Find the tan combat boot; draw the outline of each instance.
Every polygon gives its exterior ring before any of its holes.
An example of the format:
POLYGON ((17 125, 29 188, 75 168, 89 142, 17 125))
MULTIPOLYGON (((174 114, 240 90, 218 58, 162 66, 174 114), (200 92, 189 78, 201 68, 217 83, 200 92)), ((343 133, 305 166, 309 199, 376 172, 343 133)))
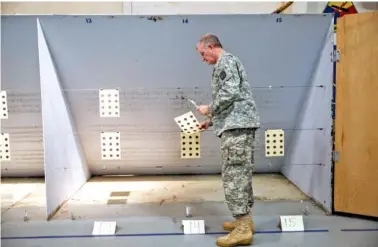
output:
MULTIPOLYGON (((236 222, 234 221, 225 221, 223 225, 223 229, 226 231, 231 231, 235 228, 236 222)), ((252 233, 254 233, 255 232, 254 223, 252 219, 250 217, 249 219, 249 223, 252 233)))
POLYGON ((253 236, 252 231, 250 225, 250 216, 243 216, 245 217, 238 218, 235 223, 235 227, 228 235, 221 237, 217 238, 216 244, 219 246, 224 247, 230 247, 244 245, 249 245, 251 244, 253 240, 253 236))

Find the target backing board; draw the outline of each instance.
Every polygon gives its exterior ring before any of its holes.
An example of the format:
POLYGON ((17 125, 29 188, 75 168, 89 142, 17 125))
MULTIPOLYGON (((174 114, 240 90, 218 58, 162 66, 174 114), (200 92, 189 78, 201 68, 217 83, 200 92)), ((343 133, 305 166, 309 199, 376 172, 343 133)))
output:
POLYGON ((10 151, 10 145, 9 134, 5 133, 1 133, 0 140, 0 161, 7 161, 11 160, 10 151))
POLYGON ((100 89, 99 92, 99 107, 100 117, 120 117, 120 109, 119 94, 119 90, 117 89, 100 89))
POLYGON ((200 158, 200 133, 188 134, 181 132, 181 158, 184 159, 200 158))
POLYGON ((0 91, 0 100, 1 104, 0 113, 0 119, 8 119, 8 112, 7 99, 7 95, 6 91, 0 91))
POLYGON ((190 134, 196 133, 200 132, 200 126, 199 122, 191 111, 175 118, 174 119, 175 121, 181 129, 183 133, 190 134))
POLYGON ((271 130, 266 130, 265 133, 265 153, 267 157, 282 156, 284 156, 284 131, 281 129, 273 129, 271 130))
POLYGON ((121 159, 121 155, 120 132, 101 132, 101 158, 104 160, 117 160, 121 159))

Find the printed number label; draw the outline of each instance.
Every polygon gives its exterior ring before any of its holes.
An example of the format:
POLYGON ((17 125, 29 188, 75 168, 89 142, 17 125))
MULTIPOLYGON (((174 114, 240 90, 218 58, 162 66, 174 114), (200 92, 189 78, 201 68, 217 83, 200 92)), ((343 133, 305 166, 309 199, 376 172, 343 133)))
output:
POLYGON ((296 215, 298 216, 281 216, 281 227, 282 231, 304 231, 303 217, 300 215, 296 215))
POLYGON ((205 234, 205 225, 204 220, 184 220, 183 219, 182 224, 184 228, 184 234, 205 234))
POLYGON ((92 23, 92 22, 91 18, 86 18, 86 23, 92 23))
POLYGON ((282 22, 282 18, 280 17, 276 19, 277 24, 278 23, 282 22))
POLYGON ((286 227, 290 227, 291 228, 295 227, 296 224, 295 219, 291 218, 285 218, 285 223, 286 227))

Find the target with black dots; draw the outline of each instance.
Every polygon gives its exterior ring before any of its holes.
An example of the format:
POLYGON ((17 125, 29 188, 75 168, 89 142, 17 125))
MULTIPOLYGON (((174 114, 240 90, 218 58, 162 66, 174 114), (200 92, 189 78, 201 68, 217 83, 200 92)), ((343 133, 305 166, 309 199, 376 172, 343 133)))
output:
POLYGON ((9 134, 5 133, 1 133, 0 144, 0 161, 9 161, 11 160, 10 151, 10 143, 9 134))
POLYGON ((188 134, 181 132, 181 158, 185 159, 200 158, 200 133, 188 134))
POLYGON ((265 155, 268 157, 280 156, 284 156, 284 131, 281 129, 273 129, 271 130, 266 130, 265 133, 265 155))
POLYGON ((191 111, 189 112, 177 117, 174 119, 175 121, 181 129, 183 133, 187 134, 191 134, 200 132, 200 126, 199 122, 191 111))
POLYGON ((99 107, 100 117, 120 117, 120 109, 119 94, 119 90, 117 89, 100 89, 99 92, 99 107))
POLYGON ((6 91, 0 91, 0 100, 1 104, 0 115, 0 119, 8 119, 8 112, 7 99, 7 95, 6 91))
POLYGON ((120 132, 101 132, 101 158, 104 160, 117 160, 121 159, 121 153, 120 136, 120 132))

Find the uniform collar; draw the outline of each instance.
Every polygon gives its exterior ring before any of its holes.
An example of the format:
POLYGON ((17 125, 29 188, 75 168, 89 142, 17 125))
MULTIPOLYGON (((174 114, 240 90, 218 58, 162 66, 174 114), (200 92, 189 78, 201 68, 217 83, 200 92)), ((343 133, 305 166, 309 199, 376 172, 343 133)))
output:
POLYGON ((226 53, 226 52, 224 49, 222 53, 217 60, 216 64, 214 65, 217 66, 218 66, 220 62, 220 61, 226 53))

